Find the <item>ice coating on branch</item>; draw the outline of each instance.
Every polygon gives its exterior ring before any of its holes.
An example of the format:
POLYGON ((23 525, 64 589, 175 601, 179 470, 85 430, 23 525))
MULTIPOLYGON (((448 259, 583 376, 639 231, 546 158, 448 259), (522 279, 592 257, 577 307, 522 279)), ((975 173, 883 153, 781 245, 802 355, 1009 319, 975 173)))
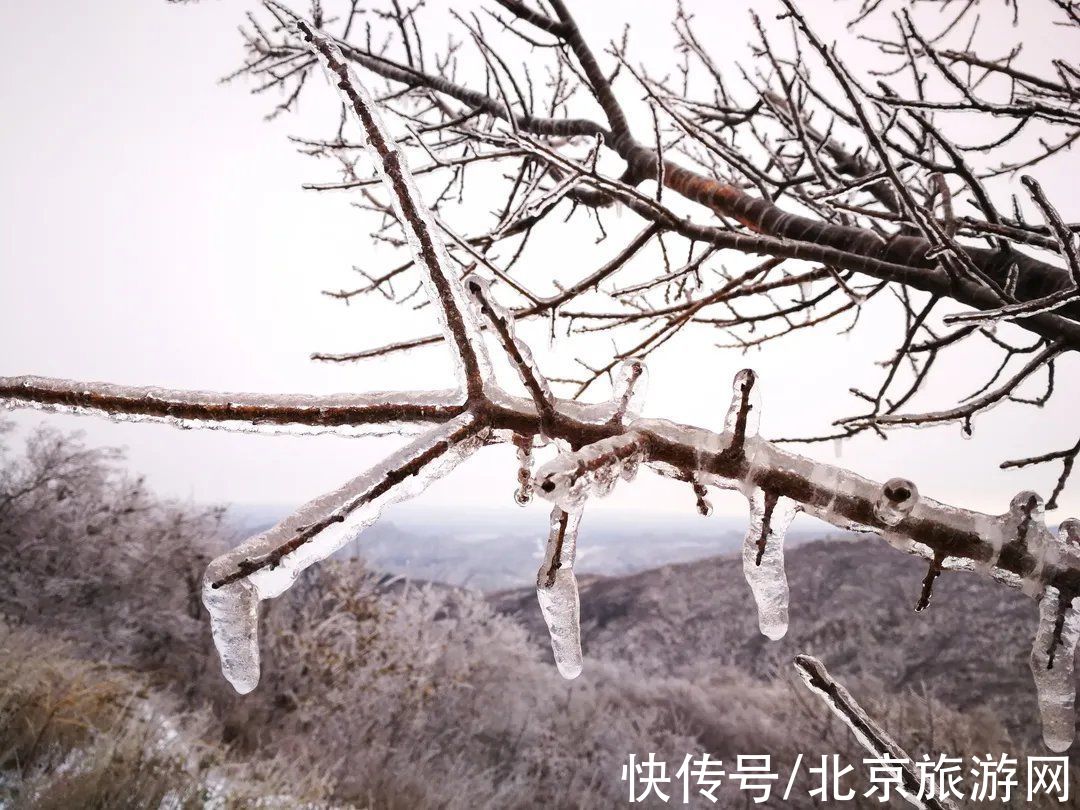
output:
POLYGON ((919 498, 918 490, 914 483, 907 479, 899 478, 892 478, 882 486, 881 494, 875 505, 875 516, 887 526, 895 526, 902 522, 912 511, 919 498))
POLYGON ((487 280, 475 274, 471 274, 464 279, 464 286, 470 297, 470 305, 477 320, 490 322, 504 348, 533 398, 545 403, 552 403, 554 399, 546 378, 540 370, 527 344, 517 339, 515 328, 515 320, 492 296, 487 280))
POLYGON ((692 487, 696 500, 696 507, 699 514, 704 517, 710 516, 713 510, 713 506, 707 497, 708 491, 706 486, 696 479, 692 481, 692 487))
POLYGON ((116 421, 163 423, 186 429, 208 429, 271 434, 303 435, 329 433, 340 435, 389 435, 420 432, 432 424, 444 421, 461 406, 462 396, 457 391, 346 393, 326 395, 242 393, 179 390, 150 386, 132 386, 31 376, 0 377, 0 408, 31 408, 51 412, 101 416, 116 421))
POLYGON ((1035 682, 1043 730, 1043 738, 1047 747, 1056 752, 1064 752, 1072 745, 1075 732, 1075 701, 1074 656, 1080 633, 1080 599, 1065 600, 1055 587, 1047 587, 1040 602, 1040 619, 1030 658, 1030 665, 1035 682))
POLYGON ((1037 493, 1030 491, 1022 491, 1012 499, 1009 511, 1001 518, 1001 545, 1013 543, 1025 546, 1035 561, 1035 567, 1023 577, 1022 590, 1030 596, 1036 596, 1042 592, 1043 588, 1042 576, 1047 562, 1056 562, 1060 547, 1057 539, 1046 526, 1044 519, 1044 501, 1037 493))
POLYGON ((863 747, 877 759, 891 758, 897 764, 899 780, 895 790, 909 803, 920 810, 955 810, 956 806, 951 798, 940 796, 930 785, 934 775, 927 776, 917 770, 912 759, 862 707, 845 687, 834 679, 820 660, 805 654, 798 654, 794 661, 796 669, 809 689, 820 697, 833 714, 845 724, 863 747))
POLYGON ((444 334, 449 342, 457 347, 459 380, 464 391, 468 382, 468 362, 475 361, 481 380, 491 379, 491 368, 482 337, 481 325, 455 272, 435 218, 425 203, 415 183, 405 155, 387 129, 379 109, 366 87, 348 65, 338 47, 331 39, 302 20, 295 20, 295 27, 317 57, 331 85, 338 89, 345 107, 353 112, 360 124, 363 139, 379 176, 388 192, 396 215, 411 247, 429 299, 438 315, 444 334))
POLYGON ((570 513, 579 508, 590 495, 603 496, 609 493, 622 475, 634 472, 643 460, 645 454, 644 441, 642 435, 632 431, 599 441, 572 452, 562 453, 542 467, 536 475, 536 490, 545 498, 570 513))
POLYGON ((648 385, 648 372, 644 361, 639 358, 627 358, 620 363, 614 374, 612 397, 612 422, 628 424, 641 412, 646 397, 648 385))
POLYGON ((1060 523, 1058 531, 1059 543, 1068 553, 1075 554, 1080 553, 1080 521, 1075 518, 1070 518, 1060 523))
POLYGON ((724 430, 733 436, 734 441, 740 443, 745 439, 757 437, 759 430, 761 406, 757 374, 751 369, 745 369, 736 373, 733 384, 733 398, 725 419, 724 430))
POLYGON ((289 588, 304 569, 334 553, 377 519, 384 507, 418 494, 434 480, 448 473, 483 444, 484 437, 478 433, 473 415, 465 414, 417 439, 371 469, 337 489, 312 500, 271 529, 248 540, 210 563, 204 576, 203 602, 210 615, 213 635, 224 674, 240 694, 252 691, 259 681, 259 657, 257 635, 258 601, 276 597, 289 588))
POLYGON ((798 503, 755 487, 748 495, 750 507, 750 520, 743 546, 743 572, 756 601, 760 633, 773 640, 783 638, 788 628, 789 593, 784 564, 784 543, 786 531, 798 511, 798 503))
POLYGON ((582 513, 581 508, 567 513, 557 506, 551 512, 549 536, 544 560, 537 574, 537 595, 542 614, 549 630, 554 659, 560 674, 567 679, 577 678, 582 669, 582 657, 580 627, 580 608, 578 588, 573 568, 575 559, 577 535, 582 513))
POLYGON ((515 502, 520 506, 525 506, 532 500, 532 474, 533 456, 532 437, 515 434, 512 441, 516 448, 516 455, 518 462, 518 468, 517 477, 518 487, 514 495, 515 502))

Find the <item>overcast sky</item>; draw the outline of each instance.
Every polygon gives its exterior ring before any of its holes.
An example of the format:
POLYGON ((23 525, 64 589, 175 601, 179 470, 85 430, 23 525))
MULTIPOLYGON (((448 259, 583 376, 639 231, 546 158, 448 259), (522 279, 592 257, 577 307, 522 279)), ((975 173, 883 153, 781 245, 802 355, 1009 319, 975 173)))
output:
MULTIPOLYGON (((439 348, 378 364, 335 366, 309 362, 310 351, 355 349, 430 331, 426 317, 375 299, 347 308, 318 293, 354 283, 353 263, 377 271, 395 258, 370 244, 363 219, 343 195, 303 192, 301 182, 334 179, 330 170, 294 153, 286 134, 318 134, 316 96, 306 99, 300 117, 263 122, 273 99, 249 96, 247 83, 217 84, 242 56, 236 27, 249 2, 176 5, 142 0, 90 2, 14 3, 5 14, 6 46, 0 54, 0 209, 0 371, 173 387, 249 391, 330 391, 439 387, 448 381, 446 357, 439 348)), ((848 386, 871 383, 896 334, 884 316, 847 338, 809 330, 748 356, 717 350, 706 332, 673 341, 652 363, 648 414, 720 428, 734 372, 749 364, 761 372, 765 435, 822 432, 831 419, 854 412, 848 386)), ((389 450, 395 441, 241 435, 16 412, 20 429, 45 420, 64 429, 81 429, 93 444, 125 445, 131 462, 161 493, 203 501, 296 504, 342 482, 389 450)), ((1059 395, 1043 412, 1001 408, 976 419, 976 440, 963 442, 956 427, 892 433, 888 443, 865 437, 846 444, 841 463, 871 478, 907 475, 931 498, 992 512, 1003 512, 1015 491, 1030 487, 1045 493, 1059 470, 998 471, 1002 458, 1058 449, 1077 440, 1078 363, 1070 358, 1059 366, 1059 395)), ((599 44, 618 34, 625 20, 635 33, 633 56, 660 72, 673 63, 669 23, 673 2, 576 3, 587 35, 599 44)), ((424 494, 420 504, 439 509, 513 507, 514 468, 511 451, 492 447, 424 494)), ((744 54, 749 32, 746 0, 693 0, 706 38, 716 55, 744 54)), ((687 489, 643 474, 633 487, 621 486, 603 508, 656 512, 693 509, 687 489)), ((944 369, 952 387, 938 387, 922 406, 944 405, 981 384, 979 357, 966 356, 944 369)), ((1079 219, 1071 157, 1039 177, 1068 219, 1079 219)), ((1079 483, 1073 485, 1055 519, 1080 511, 1079 483)), ((743 513, 742 499, 731 494, 714 497, 719 512, 743 513)), ((566 245, 552 243, 546 262, 573 268, 566 245)), ((836 22, 831 3, 809 3, 826 28, 836 22)), ((537 347, 542 361, 566 360, 563 347, 537 347)), ((821 461, 835 461, 832 446, 816 445, 809 451, 821 461)), ((616 227, 632 233, 640 226, 627 214, 616 227)))

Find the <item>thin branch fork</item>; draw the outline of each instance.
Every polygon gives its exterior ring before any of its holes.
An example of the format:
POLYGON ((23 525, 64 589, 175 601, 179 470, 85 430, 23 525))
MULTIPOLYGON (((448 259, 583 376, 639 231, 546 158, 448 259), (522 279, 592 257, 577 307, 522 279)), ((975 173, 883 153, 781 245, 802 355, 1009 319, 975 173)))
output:
MULTIPOLYGON (((751 196, 737 187, 693 171, 669 159, 663 159, 664 185, 682 196, 735 219, 755 232, 780 239, 786 255, 828 250, 830 264, 909 284, 935 270, 938 261, 931 255, 933 245, 921 236, 899 235, 885 242, 873 231, 811 219, 785 211, 768 200, 751 196)), ((623 181, 631 185, 659 177, 657 151, 634 139, 619 115, 609 86, 596 91, 614 128, 610 131, 596 123, 574 119, 556 120, 511 116, 516 131, 544 136, 557 135, 602 136, 606 144, 629 164, 623 181)), ((962 254, 986 278, 1002 284, 1012 263, 1018 263, 1023 273, 1015 296, 1021 300, 1042 297, 1072 285, 1069 272, 1015 251, 1006 254, 985 249, 963 247, 962 254)), ((364 53, 345 43, 338 42, 347 58, 389 80, 432 89, 503 119, 507 116, 504 103, 436 77, 364 53)), ((944 292, 977 309, 996 308, 1005 302, 985 288, 972 296, 962 284, 958 289, 943 282, 935 292, 944 292)), ((1052 339, 1068 333, 1061 321, 1075 320, 1080 310, 1066 305, 1067 317, 1045 325, 1040 333, 1052 339)), ((569 13, 562 9, 560 15, 568 44, 584 45, 569 13)), ((717 239, 718 246, 742 250, 754 248, 717 239)), ((1041 322, 1037 318, 1017 321, 1027 329, 1041 322)), ((674 227, 676 231, 693 238, 701 238, 674 227)), ((579 57, 586 58, 585 51, 574 48, 579 57)))
MULTIPOLYGON (((1014 322, 1069 351, 1080 348, 1080 309, 1074 224, 1065 223, 1029 178, 1023 180, 1045 224, 1029 225, 1017 209, 1011 219, 998 214, 972 155, 1006 145, 1022 126, 990 144, 965 146, 951 140, 929 115, 903 110, 869 93, 832 48, 821 54, 848 92, 836 103, 810 81, 798 43, 792 60, 773 50, 760 23, 757 80, 742 70, 758 101, 746 108, 732 101, 723 74, 696 41, 687 20, 676 26, 684 46, 704 65, 716 86, 710 101, 687 99, 689 84, 654 79, 632 67, 618 46, 609 56, 641 85, 655 111, 663 111, 674 136, 666 139, 655 117, 650 136, 637 140, 625 121, 612 74, 606 76, 567 8, 507 0, 499 24, 555 55, 560 73, 549 82, 550 105, 527 95, 490 40, 476 43, 488 67, 489 87, 483 94, 441 69, 428 69, 411 58, 395 61, 386 41, 377 48, 343 32, 334 40, 344 59, 388 80, 387 100, 413 94, 414 111, 399 111, 411 122, 409 143, 424 149, 434 167, 478 159, 484 153, 523 159, 498 227, 485 236, 463 239, 449 233, 461 249, 528 300, 509 310, 517 318, 546 313, 566 319, 568 332, 607 330, 645 322, 666 311, 643 297, 627 303, 634 314, 597 325, 595 313, 555 308, 511 277, 510 270, 525 250, 524 238, 504 270, 485 250, 515 228, 526 235, 561 199, 593 209, 621 200, 662 237, 675 234, 706 245, 711 256, 724 249, 801 259, 867 275, 972 307, 972 312, 943 313, 945 324, 1014 322), (719 227, 698 225, 675 215, 658 194, 634 192, 648 178, 706 205, 723 220, 719 227), (593 96, 599 106, 599 120, 557 118, 578 88, 593 96), (602 144, 628 164, 620 177, 599 175, 595 157, 602 144), (736 142, 736 129, 749 130, 752 153, 763 152, 769 166, 757 168, 745 141, 736 142), (982 217, 956 216, 969 191, 982 217), (594 144, 588 160, 569 158, 565 147, 594 144), (1063 261, 1025 252, 1030 247, 1056 252, 1063 261), (872 147, 845 145, 852 132, 872 147), (545 34, 532 39, 523 33, 531 26, 545 34), (475 148, 483 142, 502 146, 494 151, 475 148), (432 144, 419 134, 441 133, 432 144), (679 172, 677 153, 689 158, 679 172), (861 196, 877 202, 855 205, 861 196)), ((732 318, 693 317, 693 322, 734 333, 718 345, 744 349, 824 322, 860 306, 833 307, 814 295, 796 307, 777 306, 764 315, 742 315, 725 299, 732 318), (806 321, 787 317, 806 312, 806 321)), ((901 27, 901 43, 876 42, 883 50, 905 57, 912 71, 940 37, 919 38, 909 22, 901 27)), ((320 360, 351 361, 430 345, 444 338, 428 336, 355 352, 313 355, 320 360)), ((619 301, 618 291, 598 289, 597 278, 609 275, 605 267, 588 273, 554 297, 565 302, 590 289, 619 301)), ((264 44, 279 58, 308 59, 308 48, 284 26, 281 45, 264 44)), ((930 364, 912 368, 913 382, 898 396, 904 403, 930 385, 930 364)), ((794 38, 818 49, 823 44, 791 6, 794 38)), ((662 290, 665 304, 690 298, 695 282, 684 279, 662 290)), ((611 359, 653 351, 671 331, 660 331, 628 352, 615 351, 611 359)), ((1071 105, 1068 77, 1061 74, 1042 89, 1071 105)), ((611 366, 589 362, 592 378, 558 380, 570 384, 595 383, 611 366)), ((381 281, 410 267, 405 265, 342 297, 373 290, 387 293, 381 281)), ((885 384, 908 385, 896 362, 885 384)), ((937 50, 947 64, 973 46, 969 40, 962 51, 937 50)), ((941 412, 964 425, 964 407, 941 412)), ((1044 144, 1047 155, 1065 146, 1067 140, 1044 144)), ((881 390, 892 409, 898 392, 881 390)), ((710 292, 694 269, 696 289, 710 292)), ((1000 63, 1003 76, 1013 69, 1007 58, 1000 63)), ((967 77, 973 94, 983 83, 967 77)), ((475 36, 479 23, 462 22, 475 36)), ((339 135, 334 144, 357 146, 339 135)), ((667 267, 670 242, 662 246, 667 267)))
MULTIPOLYGON (((498 228, 480 239, 489 248, 510 225, 528 235, 560 199, 594 209, 621 199, 661 235, 671 234, 706 243, 713 256, 723 249, 809 260, 957 301, 975 311, 943 314, 946 323, 988 323, 1008 319, 1069 351, 1080 347, 1080 297, 1076 285, 1074 225, 1063 222, 1035 186, 1028 189, 1046 224, 1030 225, 1016 209, 1012 219, 999 215, 983 182, 988 177, 1021 169, 1067 147, 1076 135, 1044 141, 1038 157, 985 173, 968 162, 974 154, 1006 146, 1026 125, 1024 118, 991 143, 967 146, 951 140, 929 115, 896 106, 893 92, 881 84, 888 97, 870 95, 832 48, 831 67, 852 91, 836 102, 808 75, 800 40, 816 48, 822 43, 790 7, 796 55, 787 59, 773 49, 761 24, 754 58, 764 69, 736 67, 758 100, 742 106, 730 95, 724 72, 709 58, 684 14, 677 14, 676 31, 688 58, 680 69, 683 85, 633 69, 620 46, 609 52, 617 70, 606 75, 566 6, 506 0, 497 18, 505 30, 554 56, 558 72, 549 75, 547 103, 529 95, 487 37, 476 43, 488 67, 488 88, 482 93, 452 75, 449 58, 428 69, 407 41, 403 60, 391 56, 389 37, 376 47, 344 28, 333 41, 346 60, 387 79, 386 101, 413 97, 411 139, 437 166, 480 157, 475 145, 509 129, 516 138, 536 136, 547 152, 500 137, 505 148, 491 153, 523 158, 498 228), (675 126, 667 139, 655 119, 650 136, 637 141, 627 125, 613 81, 620 69, 642 84, 651 103, 675 126), (679 196, 695 193, 722 219, 721 227, 703 227, 671 215, 658 194, 631 194, 650 175, 668 189, 677 175, 684 187, 679 196), (705 101, 688 98, 691 54, 705 68, 714 87, 705 101), (568 101, 579 89, 596 99, 601 120, 570 119, 568 101), (595 157, 601 144, 627 162, 621 176, 597 177, 595 157), (595 145, 587 161, 568 159, 562 148, 587 141, 595 145), (969 191, 982 217, 956 216, 948 202, 961 206, 969 191), (749 131, 750 149, 769 164, 759 168, 736 131, 749 131), (1057 252, 1067 268, 1041 254, 1025 254, 1026 246, 1057 252), (883 117, 869 131, 859 107, 883 117), (680 175, 669 170, 677 153, 689 159, 680 175), (741 227, 732 228, 725 210, 726 194, 741 227), (903 202, 893 186, 898 180, 911 188, 903 202), (436 143, 426 143, 419 134, 440 133, 436 143), (872 207, 857 205, 860 195, 876 200, 872 207), (556 180, 554 190, 545 188, 544 176, 556 180), (982 240, 995 248, 980 251, 982 240), (528 36, 530 26, 544 35, 528 36)), ((944 48, 941 36, 924 37, 899 18, 900 42, 872 39, 884 53, 902 57, 902 64, 888 76, 910 69, 924 99, 918 62, 929 58, 946 79, 966 84, 965 104, 975 104, 983 80, 955 72, 959 53, 975 57, 984 69, 1011 78, 1010 103, 1038 86, 1034 99, 1074 105, 1073 70, 1058 62, 1053 82, 1015 72, 1011 56, 987 61, 974 56, 974 35, 958 51, 944 48)), ((778 306, 761 316, 741 314, 725 299, 732 318, 694 318, 693 323, 756 334, 715 344, 743 349, 826 321, 858 306, 827 307, 816 295, 797 308, 778 306), (788 316, 805 311, 807 319, 796 324, 788 316), (756 329, 767 319, 780 328, 756 329)), ((310 63, 310 48, 284 24, 276 44, 252 21, 258 34, 248 36, 251 74, 281 63, 310 63)), ((539 309, 567 319, 569 332, 591 315, 564 309, 559 313, 509 276, 529 240, 523 239, 503 272, 473 238, 463 242, 451 234, 465 252, 528 299, 510 312, 539 309)), ((319 359, 347 362, 441 342, 441 337, 423 337, 358 352, 314 355, 319 359)), ((655 305, 644 298, 626 304, 636 311, 632 318, 576 327, 578 332, 611 329, 650 318, 655 305)), ((929 364, 912 368, 913 383, 898 396, 905 403, 932 380, 929 364)), ((594 273, 582 272, 569 297, 590 289, 618 300, 618 293, 592 286, 594 273)), ((685 298, 695 285, 683 279, 663 291, 665 304, 685 298)), ((628 353, 648 353, 672 332, 662 332, 628 353)), ((387 291, 381 280, 403 271, 395 268, 360 291, 387 291)), ((339 132, 337 138, 313 144, 355 149, 339 132)), ((951 347, 970 332, 957 331, 944 344, 951 347)), ((892 409, 897 392, 880 392, 892 409)), ((480 23, 461 21, 474 36, 480 23)), ((558 381, 580 385, 588 380, 562 378, 558 381)), ((696 288, 707 294, 708 286, 697 277, 696 288)), ((670 245, 661 244, 667 267, 670 245)))

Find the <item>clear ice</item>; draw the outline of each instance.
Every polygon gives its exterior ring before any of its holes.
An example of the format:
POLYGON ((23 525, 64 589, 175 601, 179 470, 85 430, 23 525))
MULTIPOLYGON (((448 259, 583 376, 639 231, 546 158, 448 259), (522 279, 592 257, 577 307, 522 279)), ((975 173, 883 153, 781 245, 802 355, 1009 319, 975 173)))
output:
POLYGON ((1036 688, 1045 744, 1051 751, 1064 752, 1072 745, 1075 732, 1075 706, 1076 686, 1074 674, 1074 659, 1077 643, 1080 638, 1080 600, 1074 599, 1063 605, 1061 595, 1055 587, 1047 587, 1039 604, 1039 623, 1030 658, 1030 665, 1036 688))
POLYGON ((575 679, 582 671, 582 658, 580 624, 580 609, 578 588, 573 568, 576 552, 577 535, 582 513, 581 508, 567 512, 556 506, 551 513, 549 536, 544 560, 537 574, 536 590, 541 611, 549 631, 555 663, 561 675, 567 679, 575 679))
POLYGON ((473 426, 474 418, 468 413, 430 432, 339 488, 314 499, 269 530, 250 539, 210 563, 204 576, 203 602, 210 615, 213 636, 225 677, 242 694, 253 690, 259 681, 258 601, 277 597, 289 588, 303 570, 333 554, 378 518, 383 507, 416 495, 436 479, 448 473, 483 444, 484 439, 473 426))
POLYGON ((796 503, 787 498, 774 496, 756 487, 748 496, 750 507, 750 520, 743 546, 743 571, 757 605, 760 632, 771 640, 781 639, 787 633, 789 617, 789 593, 784 560, 784 543, 786 530, 799 510, 796 503))

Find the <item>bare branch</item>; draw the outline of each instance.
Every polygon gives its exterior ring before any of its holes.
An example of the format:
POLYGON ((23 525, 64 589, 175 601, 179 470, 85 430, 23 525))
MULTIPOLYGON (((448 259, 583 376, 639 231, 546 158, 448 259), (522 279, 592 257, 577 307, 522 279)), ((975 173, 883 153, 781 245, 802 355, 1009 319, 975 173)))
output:
POLYGON ((809 689, 821 698, 833 713, 844 722, 864 747, 876 758, 894 760, 902 773, 902 785, 898 790, 904 798, 915 807, 930 810, 953 810, 956 806, 951 800, 934 796, 932 790, 926 791, 908 755, 862 708, 843 685, 834 680, 820 660, 805 654, 796 655, 794 663, 796 669, 809 689))

